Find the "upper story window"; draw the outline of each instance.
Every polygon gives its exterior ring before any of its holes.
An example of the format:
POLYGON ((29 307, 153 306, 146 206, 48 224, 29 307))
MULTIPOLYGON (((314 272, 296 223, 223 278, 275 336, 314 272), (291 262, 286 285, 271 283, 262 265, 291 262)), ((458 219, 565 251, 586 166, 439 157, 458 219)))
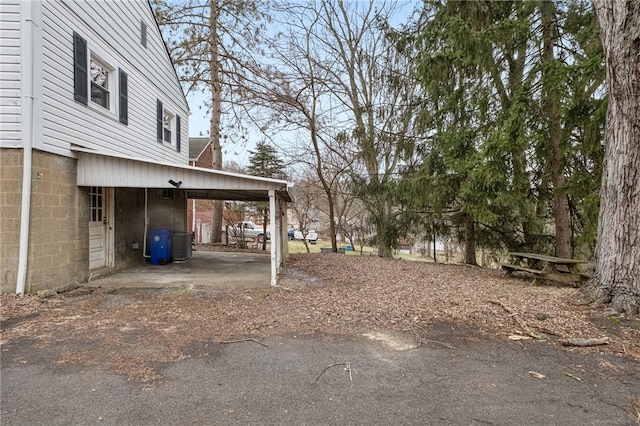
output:
POLYGON ((110 111, 113 103, 110 99, 111 95, 110 88, 115 85, 109 80, 113 80, 113 70, 103 62, 92 56, 90 62, 90 83, 91 101, 96 104, 110 111))
POLYGON ((180 116, 174 113, 163 105, 161 101, 157 99, 157 138, 158 142, 174 146, 179 153, 181 149, 181 123, 180 116))
POLYGON ((171 144, 173 143, 172 136, 172 130, 174 126, 174 115, 169 112, 165 109, 163 112, 163 141, 171 144))
POLYGON ((119 121, 124 124, 128 125, 128 74, 121 69, 117 69, 90 50, 86 40, 74 31, 73 35, 74 83, 74 99, 84 104, 93 106, 117 116, 119 121))

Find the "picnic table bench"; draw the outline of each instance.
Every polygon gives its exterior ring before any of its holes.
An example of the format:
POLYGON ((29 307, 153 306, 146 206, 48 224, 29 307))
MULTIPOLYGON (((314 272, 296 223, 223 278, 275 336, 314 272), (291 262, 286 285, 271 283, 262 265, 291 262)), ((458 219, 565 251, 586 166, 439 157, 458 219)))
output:
POLYGON ((509 252, 509 254, 513 259, 511 263, 502 263, 501 268, 505 271, 504 276, 509 276, 515 271, 519 271, 526 272, 535 276, 532 284, 536 285, 542 280, 551 280, 564 282, 579 286, 590 277, 586 274, 581 273, 578 269, 578 265, 587 262, 581 260, 562 258, 547 255, 532 253, 509 252))

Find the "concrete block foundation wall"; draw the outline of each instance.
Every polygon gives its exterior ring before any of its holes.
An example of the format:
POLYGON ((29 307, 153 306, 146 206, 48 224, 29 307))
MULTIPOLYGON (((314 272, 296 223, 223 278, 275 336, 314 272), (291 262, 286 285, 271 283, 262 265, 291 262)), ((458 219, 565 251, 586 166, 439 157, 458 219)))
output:
POLYGON ((0 149, 0 292, 15 292, 18 267, 20 228, 21 194, 22 190, 22 175, 23 151, 19 149, 0 149))
MULTIPOLYGON (((88 189, 76 187, 76 160, 71 158, 34 150, 33 159, 28 259, 25 292, 29 293, 86 282, 88 277, 89 238, 88 233, 89 210, 88 189)), ((23 150, 19 149, 2 149, 0 155, 0 192, 2 199, 2 210, 0 214, 0 229, 2 233, 0 255, 2 273, 0 277, 0 291, 5 292, 15 292, 18 266, 19 239, 22 181, 23 150)))

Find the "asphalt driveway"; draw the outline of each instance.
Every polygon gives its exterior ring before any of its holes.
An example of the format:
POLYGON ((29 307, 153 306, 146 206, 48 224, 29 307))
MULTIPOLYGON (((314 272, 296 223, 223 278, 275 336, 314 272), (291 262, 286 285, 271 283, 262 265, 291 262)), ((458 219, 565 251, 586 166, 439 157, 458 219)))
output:
POLYGON ((582 355, 558 350, 552 347, 470 338, 468 332, 443 325, 433 335, 443 344, 409 347, 370 339, 338 340, 316 337, 270 336, 259 343, 249 340, 226 344, 202 342, 191 348, 191 357, 161 367, 165 379, 151 386, 130 380, 97 366, 58 365, 55 361, 66 348, 60 347, 38 349, 36 341, 27 339, 9 344, 2 349, 1 413, 3 425, 69 425, 92 424, 125 425, 176 425, 193 424, 226 425, 260 424, 341 425, 349 424, 530 425, 633 425, 632 397, 640 395, 640 380, 637 363, 609 356, 582 355), (542 374, 545 378, 535 378, 531 372, 542 374))

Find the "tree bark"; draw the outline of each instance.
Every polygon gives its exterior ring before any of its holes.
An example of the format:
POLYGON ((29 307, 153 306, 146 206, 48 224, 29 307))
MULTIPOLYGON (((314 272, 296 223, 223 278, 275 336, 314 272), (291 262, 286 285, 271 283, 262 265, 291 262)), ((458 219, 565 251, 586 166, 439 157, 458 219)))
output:
POLYGON ((328 182, 323 172, 323 157, 320 146, 320 142, 318 136, 318 129, 316 124, 317 99, 314 91, 314 98, 312 106, 312 110, 309 115, 309 125, 311 140, 313 145, 316 163, 315 165, 316 173, 319 179, 327 197, 329 221, 329 230, 331 245, 333 252, 337 252, 337 244, 335 220, 335 199, 333 189, 334 189, 330 182, 328 182))
POLYGON ((556 242, 555 253, 557 257, 572 258, 571 234, 568 198, 565 193, 564 154, 561 138, 560 119, 560 98, 559 87, 554 83, 558 81, 558 76, 555 75, 556 61, 554 53, 556 33, 556 5, 551 1, 544 1, 541 5, 543 49, 543 104, 548 126, 548 135, 551 148, 551 177, 553 188, 552 208, 554 217, 556 242))
POLYGON ((472 214, 466 212, 465 217, 464 229, 465 235, 465 264, 472 265, 477 265, 476 254, 476 249, 475 226, 474 219, 472 214))
MULTIPOLYGON (((210 8, 209 35, 209 43, 210 51, 209 68, 211 79, 211 104, 210 135, 212 151, 212 168, 216 170, 222 170, 222 151, 220 133, 222 90, 220 76, 220 65, 218 53, 218 23, 219 11, 217 6, 217 0, 211 0, 209 4, 210 8)), ((214 200, 212 207, 212 216, 211 243, 218 243, 222 241, 223 210, 224 208, 223 200, 214 200)))
POLYGON ((623 0, 594 0, 603 43, 608 91, 608 107, 605 134, 605 149, 598 230, 595 254, 595 274, 585 289, 594 301, 602 303, 610 302, 615 309, 633 314, 640 313, 640 14, 640 2, 623 0))

